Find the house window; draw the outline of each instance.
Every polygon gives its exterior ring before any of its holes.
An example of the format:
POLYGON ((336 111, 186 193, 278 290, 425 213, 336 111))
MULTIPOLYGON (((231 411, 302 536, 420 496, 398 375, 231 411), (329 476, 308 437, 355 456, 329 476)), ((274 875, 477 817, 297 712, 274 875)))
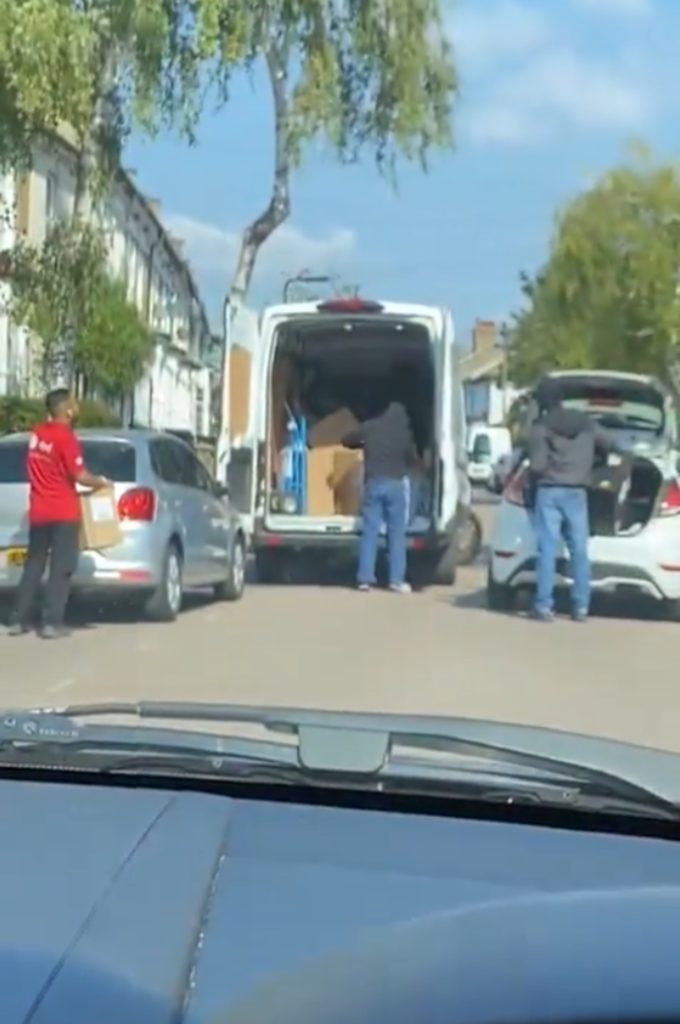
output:
POLYGON ((59 177, 55 172, 48 172, 45 181, 45 219, 47 228, 51 228, 59 221, 66 220, 70 214, 67 193, 60 182, 59 177))
POLYGON ((203 388, 199 387, 196 391, 195 412, 195 431, 196 435, 203 435, 205 401, 205 393, 203 388))
POLYGON ((51 228, 54 224, 57 217, 57 199, 58 183, 56 175, 50 171, 46 177, 45 208, 45 219, 47 227, 51 228))

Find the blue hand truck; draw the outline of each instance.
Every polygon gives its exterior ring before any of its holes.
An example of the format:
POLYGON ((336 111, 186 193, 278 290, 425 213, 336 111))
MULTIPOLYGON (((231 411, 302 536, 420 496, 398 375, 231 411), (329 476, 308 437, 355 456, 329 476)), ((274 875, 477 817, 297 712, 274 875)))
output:
POLYGON ((307 506, 307 420, 302 416, 298 420, 288 408, 289 417, 288 424, 287 462, 283 476, 283 493, 286 497, 292 496, 295 500, 297 514, 305 514, 307 506))

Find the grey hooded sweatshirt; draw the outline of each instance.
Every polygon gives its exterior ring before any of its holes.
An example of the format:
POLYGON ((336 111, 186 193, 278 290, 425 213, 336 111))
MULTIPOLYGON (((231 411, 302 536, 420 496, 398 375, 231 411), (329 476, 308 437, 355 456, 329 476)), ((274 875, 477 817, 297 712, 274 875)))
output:
POLYGON ((529 442, 529 453, 530 469, 536 485, 586 488, 590 483, 597 452, 620 452, 619 447, 611 436, 601 428, 585 412, 556 405, 532 426, 529 442))

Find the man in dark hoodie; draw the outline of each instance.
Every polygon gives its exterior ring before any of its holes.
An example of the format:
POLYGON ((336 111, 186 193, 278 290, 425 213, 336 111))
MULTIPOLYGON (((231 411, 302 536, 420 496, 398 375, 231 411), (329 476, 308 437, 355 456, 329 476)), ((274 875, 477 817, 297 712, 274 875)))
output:
POLYGON ((379 536, 382 523, 386 523, 389 551, 389 586, 394 593, 409 593, 411 588, 406 581, 406 535, 408 512, 408 475, 417 460, 414 438, 404 404, 393 400, 380 415, 364 422, 361 426, 345 435, 342 442, 345 447, 364 450, 364 480, 362 506, 362 528, 358 572, 358 586, 361 591, 369 591, 375 583, 375 573, 379 536))
POLYGON ((579 622, 587 621, 590 601, 590 567, 588 555, 589 524, 587 490, 591 479, 597 452, 619 451, 612 438, 605 432, 583 411, 562 407, 558 380, 546 376, 539 384, 536 395, 541 415, 532 428, 529 440, 529 457, 532 482, 535 487, 534 518, 537 541, 537 584, 534 614, 539 621, 550 622, 553 618, 553 597, 557 553, 563 536, 569 553, 573 582, 572 591, 572 617, 579 622))

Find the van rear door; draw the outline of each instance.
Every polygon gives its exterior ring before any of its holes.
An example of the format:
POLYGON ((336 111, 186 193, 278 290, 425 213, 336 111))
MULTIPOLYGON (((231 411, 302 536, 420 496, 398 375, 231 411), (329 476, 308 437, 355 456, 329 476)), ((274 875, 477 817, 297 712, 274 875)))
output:
POLYGON ((464 447, 465 433, 464 407, 456 371, 454 326, 451 314, 447 311, 442 311, 438 334, 433 340, 437 350, 435 363, 437 370, 435 390, 438 459, 433 517, 439 532, 454 522, 460 495, 458 463, 458 446, 464 447))

